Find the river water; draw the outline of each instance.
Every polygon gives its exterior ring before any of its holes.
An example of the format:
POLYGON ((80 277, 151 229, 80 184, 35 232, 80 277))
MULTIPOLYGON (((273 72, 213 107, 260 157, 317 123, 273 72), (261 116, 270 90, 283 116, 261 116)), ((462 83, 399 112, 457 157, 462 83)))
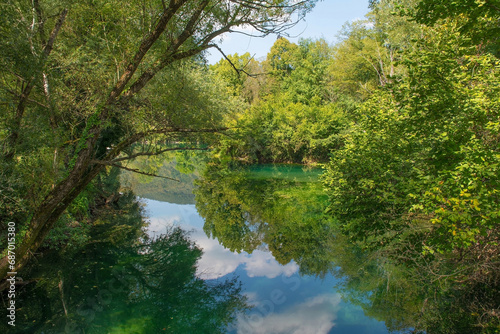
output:
MULTIPOLYGON (((71 246, 46 252, 21 273, 28 283, 19 289, 16 329, 0 327, 0 331, 10 333, 240 333, 344 334, 389 333, 384 317, 388 313, 383 303, 379 306, 371 300, 385 275, 348 245, 335 230, 335 222, 325 213, 327 200, 320 181, 321 169, 308 169, 300 166, 268 165, 240 168, 200 163, 197 168, 181 162, 157 162, 155 172, 176 179, 180 182, 128 174, 121 177, 123 185, 132 188, 133 193, 124 190, 103 208, 88 232, 89 239, 71 246)), ((120 183, 103 182, 103 191, 116 191, 120 183)))
MULTIPOLYGON (((162 234, 174 225, 190 232, 190 238, 204 251, 197 264, 197 276, 205 280, 218 280, 236 276, 243 286, 242 292, 248 299, 251 309, 236 316, 236 321, 227 328, 227 333, 301 333, 305 334, 338 333, 360 334, 365 333, 388 333, 384 323, 365 315, 361 307, 344 300, 337 288, 342 284, 342 278, 335 277, 332 273, 320 273, 301 274, 299 264, 293 259, 280 263, 275 259, 264 236, 246 252, 244 242, 236 247, 227 234, 220 234, 224 238, 211 237, 204 218, 200 214, 192 197, 192 203, 186 203, 184 195, 183 202, 177 204, 173 198, 168 202, 143 198, 150 223, 148 233, 151 237, 162 234), (223 243, 227 243, 231 246, 227 249, 223 243)), ((210 196, 219 197, 218 191, 231 193, 223 204, 237 206, 242 214, 235 217, 245 217, 251 234, 252 228, 259 229, 261 234, 274 233, 269 225, 281 223, 279 213, 273 210, 287 211, 291 225, 305 219, 299 215, 318 215, 314 211, 304 207, 307 203, 293 201, 293 196, 302 190, 309 192, 296 197, 311 196, 308 200, 316 200, 321 194, 319 179, 320 169, 309 169, 299 166, 273 165, 260 165, 229 175, 225 174, 225 179, 211 180, 202 180, 197 191, 198 207, 204 207, 202 201, 211 202, 200 193, 210 191, 210 196), (270 212, 263 208, 270 200, 273 204, 270 212), (212 180, 221 187, 210 187, 212 180), (250 204, 243 202, 251 196, 250 204), (255 216, 259 216, 260 220, 256 222, 255 216), (282 200, 284 205, 275 202, 282 200), (266 218, 275 220, 261 221, 266 218), (290 208, 290 201, 295 206, 290 208), (271 188, 265 185, 274 184, 271 188), (310 189, 311 184, 316 192, 310 189)), ((207 215, 216 223, 228 225, 237 224, 230 220, 231 215, 226 215, 217 223, 217 209, 215 204, 207 215)))

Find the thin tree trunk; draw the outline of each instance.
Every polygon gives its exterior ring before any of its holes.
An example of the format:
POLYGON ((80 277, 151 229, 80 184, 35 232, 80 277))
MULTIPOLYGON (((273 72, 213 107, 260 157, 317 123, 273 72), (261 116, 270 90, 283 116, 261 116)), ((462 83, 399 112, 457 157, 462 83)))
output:
MULTIPOLYGON (((33 76, 29 80, 24 87, 20 96, 20 100, 16 109, 16 114, 12 125, 12 129, 7 141, 8 143, 8 150, 5 155, 6 160, 11 160, 15 154, 15 148, 18 142, 19 136, 19 131, 21 127, 22 121, 28 100, 35 83, 37 77, 33 76)), ((44 60, 48 58, 53 48, 56 39, 65 20, 68 13, 68 9, 63 9, 57 22, 49 37, 49 39, 43 48, 43 56, 44 60)))

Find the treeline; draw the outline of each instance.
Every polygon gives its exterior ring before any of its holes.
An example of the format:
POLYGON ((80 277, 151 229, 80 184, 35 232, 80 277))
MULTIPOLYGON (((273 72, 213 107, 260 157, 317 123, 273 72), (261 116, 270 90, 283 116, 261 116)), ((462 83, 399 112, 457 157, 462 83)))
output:
POLYGON ((331 149, 338 148, 341 142, 339 135, 346 125, 345 110, 349 108, 350 100, 334 101, 329 72, 332 61, 332 50, 325 40, 301 40, 298 45, 290 42, 282 37, 276 41, 268 55, 266 60, 258 61, 252 58, 249 53, 229 56, 211 67, 212 71, 226 83, 228 92, 241 100, 244 107, 229 120, 229 127, 235 130, 227 137, 222 138, 218 147, 221 154, 242 160, 248 163, 259 162, 301 162, 326 160, 331 149))
POLYGON ((379 89, 397 80, 406 72, 401 63, 403 49, 411 48, 413 40, 421 35, 422 28, 418 23, 408 21, 405 17, 391 15, 395 5, 389 1, 375 6, 373 11, 363 20, 346 23, 338 36, 339 42, 333 46, 324 40, 301 39, 296 45, 283 37, 278 38, 264 60, 256 60, 248 53, 243 55, 233 54, 209 67, 226 85, 228 93, 240 99, 244 106, 242 111, 233 116, 228 125, 234 129, 229 138, 224 138, 219 145, 221 153, 248 162, 285 162, 304 163, 328 161, 330 152, 344 146, 345 137, 356 118, 359 107, 379 89))
POLYGON ((365 20, 346 24, 337 45, 330 46, 323 40, 302 40, 297 45, 283 38, 277 40, 264 62, 258 62, 245 55, 230 58, 235 66, 253 74, 267 73, 265 79, 240 76, 223 60, 211 68, 228 82, 228 90, 248 103, 248 107, 233 120, 234 133, 232 138, 222 140, 220 153, 249 162, 297 162, 328 161, 324 178, 330 202, 328 210, 338 221, 339 230, 365 251, 384 255, 395 263, 410 267, 414 280, 421 282, 443 300, 437 313, 455 315, 432 330, 436 332, 493 332, 500 327, 499 297, 500 293, 499 237, 500 209, 500 117, 499 7, 496 1, 402 1, 383 0, 372 2, 372 10, 365 20))

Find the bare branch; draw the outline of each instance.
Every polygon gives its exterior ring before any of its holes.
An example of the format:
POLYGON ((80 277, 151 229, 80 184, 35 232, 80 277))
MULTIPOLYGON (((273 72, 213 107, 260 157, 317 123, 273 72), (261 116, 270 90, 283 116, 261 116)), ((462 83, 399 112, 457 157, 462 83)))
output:
POLYGON ((162 176, 154 174, 141 171, 138 169, 130 168, 117 164, 110 162, 98 160, 92 160, 92 163, 110 166, 122 169, 139 174, 154 177, 166 179, 178 182, 180 182, 180 180, 164 176, 162 176))
POLYGON ((281 5, 283 4, 276 5, 275 2, 271 1, 261 0, 262 1, 248 0, 230 0, 230 2, 238 4, 252 9, 255 10, 259 8, 271 9, 275 9, 279 8, 281 9, 285 8, 290 9, 297 8, 307 3, 307 1, 306 0, 297 2, 290 5, 281 5))
POLYGON ((207 148, 200 148, 192 147, 186 148, 178 147, 176 148, 170 148, 152 152, 141 152, 129 155, 128 156, 114 159, 110 162, 114 163, 122 161, 130 160, 136 158, 140 156, 152 156, 159 155, 166 152, 173 151, 205 151, 209 149, 207 148))
MULTIPOLYGON (((40 106, 48 109, 50 107, 37 101, 29 98, 27 98, 27 102, 35 103, 36 104, 40 106)), ((16 98, 21 99, 22 96, 15 92, 9 89, 5 88, 4 89, 5 91, 15 96, 16 98)))
POLYGON ((104 160, 111 161, 116 157, 126 148, 142 139, 152 135, 158 134, 177 133, 217 133, 225 131, 229 129, 229 128, 198 129, 190 129, 182 128, 168 127, 166 128, 156 129, 133 134, 118 144, 109 151, 104 160))
POLYGON ((243 73, 250 77, 256 78, 257 77, 260 75, 264 75, 267 73, 263 73, 253 74, 249 73, 245 70, 244 69, 249 63, 253 57, 251 58, 243 68, 238 69, 234 64, 227 56, 222 50, 219 46, 214 44, 212 47, 216 48, 223 56, 229 63, 236 72, 238 76, 239 77, 241 73, 243 73))

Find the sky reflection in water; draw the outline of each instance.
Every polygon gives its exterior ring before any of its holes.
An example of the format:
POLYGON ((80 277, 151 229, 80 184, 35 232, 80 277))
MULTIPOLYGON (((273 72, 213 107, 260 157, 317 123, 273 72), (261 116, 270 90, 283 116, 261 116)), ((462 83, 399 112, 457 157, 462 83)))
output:
POLYGON ((340 294, 335 291, 335 285, 339 280, 330 275, 323 280, 310 276, 299 276, 299 266, 293 261, 284 266, 280 265, 265 247, 255 250, 252 254, 232 252, 225 248, 216 240, 208 238, 203 230, 204 219, 198 214, 194 204, 176 204, 144 199, 150 223, 148 231, 149 236, 161 235, 170 226, 179 226, 191 232, 191 237, 204 252, 198 263, 197 275, 204 279, 219 279, 227 275, 238 275, 243 284, 243 289, 254 308, 244 315, 239 315, 236 323, 228 329, 229 333, 254 334, 264 333, 305 334, 350 333, 354 334, 371 333, 388 333, 384 323, 365 316, 361 308, 342 301, 340 294))

